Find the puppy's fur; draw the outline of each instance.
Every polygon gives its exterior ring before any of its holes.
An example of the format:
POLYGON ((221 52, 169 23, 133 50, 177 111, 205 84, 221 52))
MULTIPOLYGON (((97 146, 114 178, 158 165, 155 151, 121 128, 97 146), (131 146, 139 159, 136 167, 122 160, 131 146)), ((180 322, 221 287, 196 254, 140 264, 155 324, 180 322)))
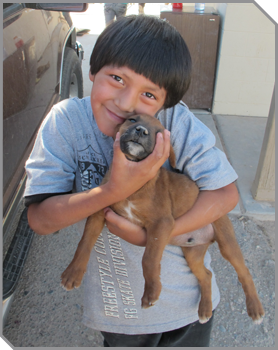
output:
MULTIPOLYGON (((164 249, 168 242, 176 219, 185 213, 195 204, 199 191, 197 185, 185 175, 168 171, 162 167, 153 179, 147 183, 138 191, 125 200, 110 206, 116 213, 145 228, 147 232, 147 243, 142 262, 145 287, 142 299, 142 308, 151 307, 158 299, 162 288, 160 280, 160 263, 164 249)), ((193 273, 197 278, 201 288, 201 298, 198 311, 200 323, 206 323, 212 315, 211 286, 211 272, 205 268, 203 261, 206 252, 210 244, 214 241, 218 243, 222 256, 230 262, 235 269, 246 296, 247 313, 255 323, 261 323, 264 311, 257 294, 255 286, 249 271, 245 264, 242 254, 236 239, 233 227, 227 215, 213 222, 214 234, 213 240, 209 243, 190 247, 182 247, 185 258, 193 273)), ((120 127, 120 143, 121 149, 128 159, 135 161, 140 161, 149 155, 153 151, 157 132, 163 132, 164 128, 156 118, 145 115, 136 115, 127 119, 120 127)), ((61 277, 63 285, 68 291, 80 285, 88 263, 91 251, 105 223, 104 211, 102 210, 88 217, 83 235, 72 261, 61 277)), ((172 147, 169 159, 171 165, 175 169, 175 156, 172 147)), ((103 180, 103 184, 108 181, 110 174, 111 168, 103 180)))

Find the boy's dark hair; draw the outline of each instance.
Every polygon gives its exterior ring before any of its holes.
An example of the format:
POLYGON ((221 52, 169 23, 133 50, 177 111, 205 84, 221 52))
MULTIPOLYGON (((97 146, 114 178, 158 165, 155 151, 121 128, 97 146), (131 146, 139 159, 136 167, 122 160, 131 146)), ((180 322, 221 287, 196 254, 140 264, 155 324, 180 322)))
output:
POLYGON ((133 15, 119 19, 108 26, 100 35, 93 50, 90 60, 90 68, 92 76, 106 65, 114 65, 119 67, 126 66, 133 70, 138 74, 141 74, 154 83, 165 89, 167 93, 164 108, 168 108, 173 106, 179 102, 189 87, 191 76, 191 57, 186 44, 177 30, 167 22, 155 17, 142 15, 138 16, 133 15))

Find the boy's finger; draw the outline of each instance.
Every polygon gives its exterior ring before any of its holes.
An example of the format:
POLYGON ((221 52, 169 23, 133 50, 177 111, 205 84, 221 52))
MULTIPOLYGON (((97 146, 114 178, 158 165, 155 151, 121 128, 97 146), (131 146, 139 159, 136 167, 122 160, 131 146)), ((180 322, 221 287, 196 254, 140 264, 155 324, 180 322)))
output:
POLYGON ((105 208, 104 211, 105 215, 105 219, 109 221, 110 221, 110 220, 112 216, 112 222, 113 220, 113 211, 109 208, 105 208))
POLYGON ((108 208, 110 207, 107 207, 103 209, 105 215, 106 217, 107 212, 112 209, 108 208))
POLYGON ((116 227, 120 229, 123 229, 127 227, 131 227, 135 224, 133 224, 128 220, 121 216, 120 216, 113 211, 112 209, 108 208, 106 208, 105 214, 105 218, 111 226, 112 224, 114 228, 115 227, 116 227))
POLYGON ((158 133, 156 139, 156 144, 154 150, 153 149, 154 155, 156 155, 159 159, 163 156, 164 150, 164 142, 165 142, 163 138, 162 133, 158 133))
POLYGON ((170 131, 169 131, 165 129, 164 132, 164 157, 165 157, 169 158, 170 154, 170 145, 171 147, 170 140, 170 131))
POLYGON ((109 208, 105 208, 107 209, 104 209, 106 224, 107 225, 111 225, 109 226, 113 225, 113 227, 118 225, 118 215, 109 208))
POLYGON ((119 148, 120 144, 120 135, 118 131, 117 133, 114 141, 113 148, 114 148, 114 152, 119 148))
POLYGON ((113 156, 114 158, 121 157, 124 159, 126 159, 124 155, 121 150, 120 145, 120 134, 121 133, 117 132, 113 146, 113 150, 114 156, 113 156))
POLYGON ((165 129, 164 132, 164 133, 163 137, 161 133, 158 133, 157 137, 157 141, 155 149, 153 150, 157 152, 158 159, 159 158, 165 157, 168 158, 170 153, 170 133, 169 131, 165 129))
POLYGON ((154 163, 158 165, 158 168, 167 160, 170 154, 170 133, 167 129, 164 132, 164 138, 161 133, 158 133, 156 139, 156 144, 154 149, 152 153, 149 157, 147 157, 145 161, 151 163, 155 162, 154 163))

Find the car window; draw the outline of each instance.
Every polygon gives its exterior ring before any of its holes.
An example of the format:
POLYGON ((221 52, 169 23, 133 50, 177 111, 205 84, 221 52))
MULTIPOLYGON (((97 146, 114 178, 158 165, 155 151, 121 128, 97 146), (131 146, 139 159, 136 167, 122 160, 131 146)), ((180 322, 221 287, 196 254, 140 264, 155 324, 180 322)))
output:
POLYGON ((5 9, 15 4, 11 3, 4 3, 3 5, 3 9, 5 9))
POLYGON ((24 6, 20 3, 5 3, 7 4, 3 4, 3 19, 5 19, 9 17, 12 14, 16 13, 18 11, 22 10, 24 6))

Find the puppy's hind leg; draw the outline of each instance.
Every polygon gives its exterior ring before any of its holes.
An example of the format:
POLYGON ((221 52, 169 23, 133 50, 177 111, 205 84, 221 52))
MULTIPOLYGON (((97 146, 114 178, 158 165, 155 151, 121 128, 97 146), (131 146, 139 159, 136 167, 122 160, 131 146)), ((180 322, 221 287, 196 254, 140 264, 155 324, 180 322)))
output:
POLYGON ((244 292, 246 296, 246 302, 247 312, 249 316, 253 319, 254 323, 259 324, 261 323, 264 315, 264 310, 259 298, 251 275, 248 268, 246 267, 243 255, 236 239, 235 233, 231 222, 227 215, 225 215, 213 223, 215 234, 215 238, 219 246, 220 251, 222 255, 225 259, 231 263, 237 273, 239 281, 241 282, 244 292))
POLYGON ((203 245, 198 245, 191 247, 181 247, 183 251, 184 255, 189 267, 198 280, 200 286, 201 292, 201 299, 199 305, 198 313, 199 317, 199 323, 205 323, 211 318, 212 314, 211 286, 211 281, 212 273, 204 265, 204 257, 207 250, 210 244, 201 244, 203 245))
POLYGON ((80 286, 87 267, 91 252, 104 226, 105 220, 103 209, 88 218, 86 223, 83 235, 79 243, 73 259, 65 271, 61 274, 61 285, 67 290, 71 290, 80 286))

